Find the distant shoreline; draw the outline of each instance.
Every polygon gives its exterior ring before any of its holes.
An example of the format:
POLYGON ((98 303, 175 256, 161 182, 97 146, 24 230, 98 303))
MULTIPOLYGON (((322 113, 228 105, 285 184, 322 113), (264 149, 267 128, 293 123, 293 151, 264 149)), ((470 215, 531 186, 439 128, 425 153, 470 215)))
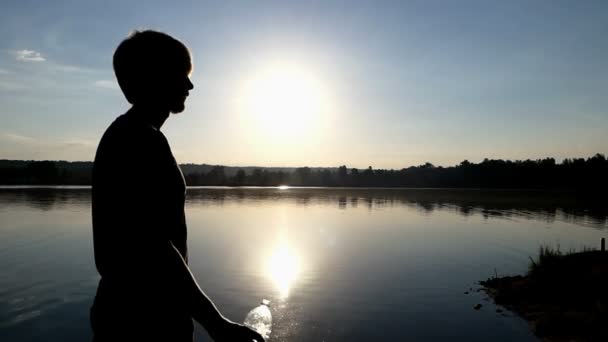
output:
MULTIPOLYGON (((428 191, 439 191, 443 190, 454 191, 477 191, 500 192, 508 192, 513 193, 518 192, 541 193, 581 193, 576 189, 553 189, 531 188, 479 188, 435 187, 378 187, 360 186, 356 187, 332 186, 290 186, 286 185, 276 186, 261 186, 249 185, 245 186, 205 185, 188 185, 187 189, 243 189, 273 189, 280 190, 317 189, 321 190, 325 189, 332 190, 405 190, 428 191)), ((76 189, 90 190, 93 186, 89 184, 78 185, 70 184, 0 184, 0 190, 7 189, 76 189)))
MULTIPOLYGON (((559 164, 552 158, 533 160, 495 160, 485 159, 479 163, 473 163, 466 160, 457 165, 448 167, 436 166, 430 163, 401 169, 374 169, 370 166, 366 169, 349 168, 345 165, 325 168, 299 167, 295 168, 233 167, 203 164, 180 164, 187 186, 227 186, 231 187, 248 186, 274 187, 279 186, 304 187, 382 188, 512 189, 510 190, 533 189, 591 191, 608 190, 608 159, 600 153, 588 158, 565 159, 559 164)), ((0 160, 0 185, 91 185, 93 162, 42 161, 0 160)))

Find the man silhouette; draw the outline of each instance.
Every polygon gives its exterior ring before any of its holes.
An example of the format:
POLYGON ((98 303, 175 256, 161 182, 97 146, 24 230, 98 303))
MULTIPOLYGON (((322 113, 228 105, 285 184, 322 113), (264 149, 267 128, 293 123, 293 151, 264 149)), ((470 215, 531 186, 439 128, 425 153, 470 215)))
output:
POLYGON ((91 324, 95 341, 193 341, 193 319, 202 324, 214 341, 264 341, 260 335, 246 327, 224 318, 197 284, 187 265, 187 231, 184 212, 185 181, 167 141, 160 128, 171 113, 183 112, 186 98, 193 87, 189 77, 192 67, 190 53, 185 45, 168 35, 157 31, 147 30, 133 33, 118 46, 113 57, 114 70, 121 89, 132 107, 112 123, 104 134, 97 149, 93 170, 92 201, 93 232, 95 263, 101 277, 94 303, 91 309, 91 324))

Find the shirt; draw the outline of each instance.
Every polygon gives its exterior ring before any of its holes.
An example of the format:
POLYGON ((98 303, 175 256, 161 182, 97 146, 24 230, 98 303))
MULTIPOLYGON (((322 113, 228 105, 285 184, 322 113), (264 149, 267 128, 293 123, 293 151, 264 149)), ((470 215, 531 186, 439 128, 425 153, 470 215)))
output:
POLYGON ((160 333, 170 335, 172 340, 192 340, 193 325, 188 303, 187 292, 182 289, 167 253, 171 242, 187 262, 187 231, 184 210, 186 185, 180 169, 162 132, 131 112, 118 117, 105 132, 98 146, 93 167, 92 200, 93 235, 95 263, 101 277, 91 313, 91 321, 96 339, 120 331, 121 336, 152 336, 158 338, 160 333))

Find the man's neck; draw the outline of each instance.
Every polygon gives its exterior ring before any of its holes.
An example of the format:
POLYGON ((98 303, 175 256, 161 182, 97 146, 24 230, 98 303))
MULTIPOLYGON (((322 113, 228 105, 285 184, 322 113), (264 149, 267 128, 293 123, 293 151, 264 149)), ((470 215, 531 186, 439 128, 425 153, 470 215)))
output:
POLYGON ((169 110, 159 110, 156 106, 141 104, 134 104, 129 111, 130 114, 136 117, 145 122, 150 124, 159 130, 162 126, 170 114, 169 110))

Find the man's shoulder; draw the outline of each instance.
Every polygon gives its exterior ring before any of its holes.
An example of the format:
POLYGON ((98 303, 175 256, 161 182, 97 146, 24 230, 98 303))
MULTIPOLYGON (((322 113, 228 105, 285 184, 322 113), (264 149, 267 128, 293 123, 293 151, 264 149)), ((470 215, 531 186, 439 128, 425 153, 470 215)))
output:
POLYGON ((163 155, 170 150, 166 139, 162 133, 151 125, 142 122, 126 114, 122 114, 114 120, 106 130, 101 139, 97 148, 95 161, 105 161, 109 162, 126 159, 134 161, 140 159, 152 159, 157 155, 163 155))
POLYGON ((115 119, 106 130, 106 133, 114 134, 120 136, 141 136, 145 138, 158 138, 160 132, 150 124, 143 123, 140 121, 135 119, 128 114, 122 114, 115 119))
POLYGON ((148 145, 154 142, 162 142, 163 138, 162 134, 152 126, 134 120, 127 114, 122 114, 113 121, 106 130, 101 139, 100 145, 122 146, 125 147, 129 146, 148 145))

